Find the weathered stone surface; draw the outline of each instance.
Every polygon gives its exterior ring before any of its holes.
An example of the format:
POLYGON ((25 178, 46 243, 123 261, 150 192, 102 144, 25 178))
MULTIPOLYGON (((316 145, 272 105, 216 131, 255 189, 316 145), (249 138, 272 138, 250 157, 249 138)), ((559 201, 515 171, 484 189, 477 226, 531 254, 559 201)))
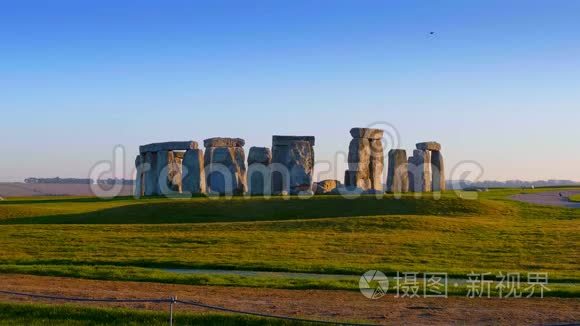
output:
POLYGON ((196 149, 198 148, 198 143, 194 141, 174 141, 172 142, 153 143, 146 145, 140 146, 140 153, 167 151, 181 150, 196 149))
POLYGON ((198 194, 205 193, 206 189, 206 185, 203 154, 202 150, 198 149, 187 150, 184 156, 182 163, 183 168, 182 175, 182 191, 185 193, 198 194))
POLYGON ((312 184, 312 176, 314 164, 314 151, 309 141, 295 141, 289 147, 289 159, 287 163, 290 173, 290 194, 296 194, 300 192, 311 190, 312 184))
POLYGON ((207 147, 205 155, 204 163, 206 167, 206 187, 208 192, 223 194, 242 194, 247 190, 246 175, 245 154, 242 147, 207 147))
POLYGON ((409 158, 408 164, 409 178, 409 187, 410 191, 415 192, 431 192, 432 187, 431 184, 431 157, 429 151, 418 150, 414 150, 413 156, 409 158))
POLYGON ((441 144, 438 144, 440 143, 433 141, 429 141, 431 142, 426 142, 418 143, 416 144, 416 148, 419 150, 423 150, 423 151, 427 150, 432 151, 440 151, 441 149, 441 144))
POLYGON ((389 151, 388 156, 389 160, 387 182, 387 191, 393 193, 405 193, 409 191, 409 180, 408 163, 406 151, 402 149, 394 149, 389 151))
POLYGON ((313 136, 286 136, 274 135, 272 139, 273 141, 273 147, 276 146, 290 146, 293 142, 300 141, 304 141, 309 142, 311 146, 315 146, 315 137, 313 136))
POLYGON ((285 192, 292 194, 311 190, 313 168, 314 166, 314 151, 312 145, 314 142, 314 137, 304 136, 274 136, 273 141, 274 145, 272 149, 272 189, 274 194, 281 194, 285 192))
POLYGON ((135 161, 136 173, 136 177, 134 187, 134 195, 137 199, 144 195, 144 174, 143 170, 144 156, 142 155, 137 155, 135 161))
POLYGON ((362 174, 358 171, 352 171, 349 170, 345 171, 345 186, 348 187, 353 187, 362 189, 363 191, 366 190, 370 189, 372 187, 372 183, 370 179, 363 174, 362 174))
POLYGON ((364 128, 352 128, 350 131, 351 136, 354 138, 376 139, 380 139, 383 137, 384 131, 380 129, 364 128))
POLYGON ((146 196, 151 196, 158 195, 159 191, 158 181, 157 166, 157 152, 145 152, 145 158, 144 173, 145 187, 144 192, 146 196))
POLYGON ((354 171, 360 171, 366 173, 367 175, 371 173, 369 171, 370 167, 371 155, 371 150, 370 141, 365 138, 356 138, 351 140, 349 147, 348 160, 349 170, 354 171))
POLYGON ((336 180, 325 180, 315 183, 314 189, 314 193, 318 195, 323 194, 329 194, 333 193, 333 191, 341 185, 340 181, 336 180))
POLYGON ((384 158, 383 147, 382 140, 378 139, 370 140, 371 156, 370 167, 370 171, 371 189, 381 193, 384 189, 383 182, 384 158))
POLYGON ((182 159, 176 156, 176 152, 168 151, 168 157, 167 174, 168 178, 167 183, 170 191, 173 192, 181 193, 182 189, 182 159))
POLYGON ((271 163, 272 159, 272 154, 270 149, 266 147, 251 147, 249 152, 248 159, 248 165, 255 163, 258 163, 268 165, 271 163))
POLYGON ((213 138, 205 139, 204 142, 204 147, 208 148, 209 147, 243 147, 245 144, 245 140, 240 138, 227 138, 215 137, 213 138))
POLYGON ((434 192, 445 191, 446 189, 445 171, 444 162, 442 154, 438 151, 434 151, 431 155, 432 179, 432 188, 434 192))

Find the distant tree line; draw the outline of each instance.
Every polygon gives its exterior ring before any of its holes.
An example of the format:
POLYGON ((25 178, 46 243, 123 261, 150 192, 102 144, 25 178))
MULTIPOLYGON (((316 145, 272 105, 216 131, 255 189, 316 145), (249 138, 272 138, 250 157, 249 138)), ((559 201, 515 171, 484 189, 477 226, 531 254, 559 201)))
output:
MULTIPOLYGON (((52 178, 34 178, 30 177, 32 178, 27 178, 23 181, 28 184, 94 184, 96 180, 92 179, 72 178, 62 178, 58 177, 52 178)), ((100 179, 96 181, 97 184, 110 185, 122 184, 123 185, 133 185, 135 180, 129 179, 117 179, 109 178, 107 179, 100 179)))

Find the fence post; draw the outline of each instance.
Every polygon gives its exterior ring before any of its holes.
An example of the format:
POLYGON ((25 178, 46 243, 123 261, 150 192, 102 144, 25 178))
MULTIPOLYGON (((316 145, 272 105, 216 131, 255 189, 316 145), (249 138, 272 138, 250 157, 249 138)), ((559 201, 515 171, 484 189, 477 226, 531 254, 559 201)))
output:
POLYGON ((170 322, 169 320, 170 326, 173 326, 173 309, 174 303, 175 303, 177 298, 176 296, 172 296, 171 298, 170 296, 170 322))

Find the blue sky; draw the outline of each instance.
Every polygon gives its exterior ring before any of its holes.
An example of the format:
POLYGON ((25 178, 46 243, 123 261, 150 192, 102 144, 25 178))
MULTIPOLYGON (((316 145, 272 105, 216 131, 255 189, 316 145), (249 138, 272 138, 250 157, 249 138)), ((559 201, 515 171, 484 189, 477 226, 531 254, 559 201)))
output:
MULTIPOLYGON (((475 160, 484 167, 484 179, 538 179, 561 178, 580 180, 580 1, 571 1, 170 1, 1 1, 0 5, 0 150, 0 180, 16 181, 28 176, 86 176, 94 163, 110 159, 114 145, 124 145, 129 158, 126 166, 131 166, 139 144, 161 141, 194 139, 201 143, 205 137, 226 136, 245 138, 249 146, 271 146, 271 134, 315 135, 317 160, 332 161, 336 151, 346 151, 350 140, 349 128, 384 121, 394 125, 400 134, 400 146, 410 152, 416 142, 430 140, 441 141, 449 168, 463 160, 475 160)), ((334 172, 319 176, 342 178, 344 166, 331 164, 334 172)))

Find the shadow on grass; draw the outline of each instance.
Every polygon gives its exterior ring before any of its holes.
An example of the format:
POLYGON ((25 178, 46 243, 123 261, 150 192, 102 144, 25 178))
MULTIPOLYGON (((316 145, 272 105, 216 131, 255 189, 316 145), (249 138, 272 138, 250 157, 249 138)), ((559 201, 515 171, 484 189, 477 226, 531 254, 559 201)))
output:
MULTIPOLYGON (((364 216, 402 215, 460 216, 480 214, 489 209, 488 205, 478 201, 468 201, 456 198, 444 198, 437 200, 430 198, 417 199, 413 198, 396 199, 387 197, 380 199, 371 196, 350 200, 337 196, 314 197, 306 200, 294 198, 287 200, 281 198, 218 200, 207 199, 156 201, 129 201, 127 205, 82 213, 13 218, 2 220, 0 224, 152 224, 265 221, 364 216)), ((77 203, 77 199, 73 199, 72 203, 77 203)))

